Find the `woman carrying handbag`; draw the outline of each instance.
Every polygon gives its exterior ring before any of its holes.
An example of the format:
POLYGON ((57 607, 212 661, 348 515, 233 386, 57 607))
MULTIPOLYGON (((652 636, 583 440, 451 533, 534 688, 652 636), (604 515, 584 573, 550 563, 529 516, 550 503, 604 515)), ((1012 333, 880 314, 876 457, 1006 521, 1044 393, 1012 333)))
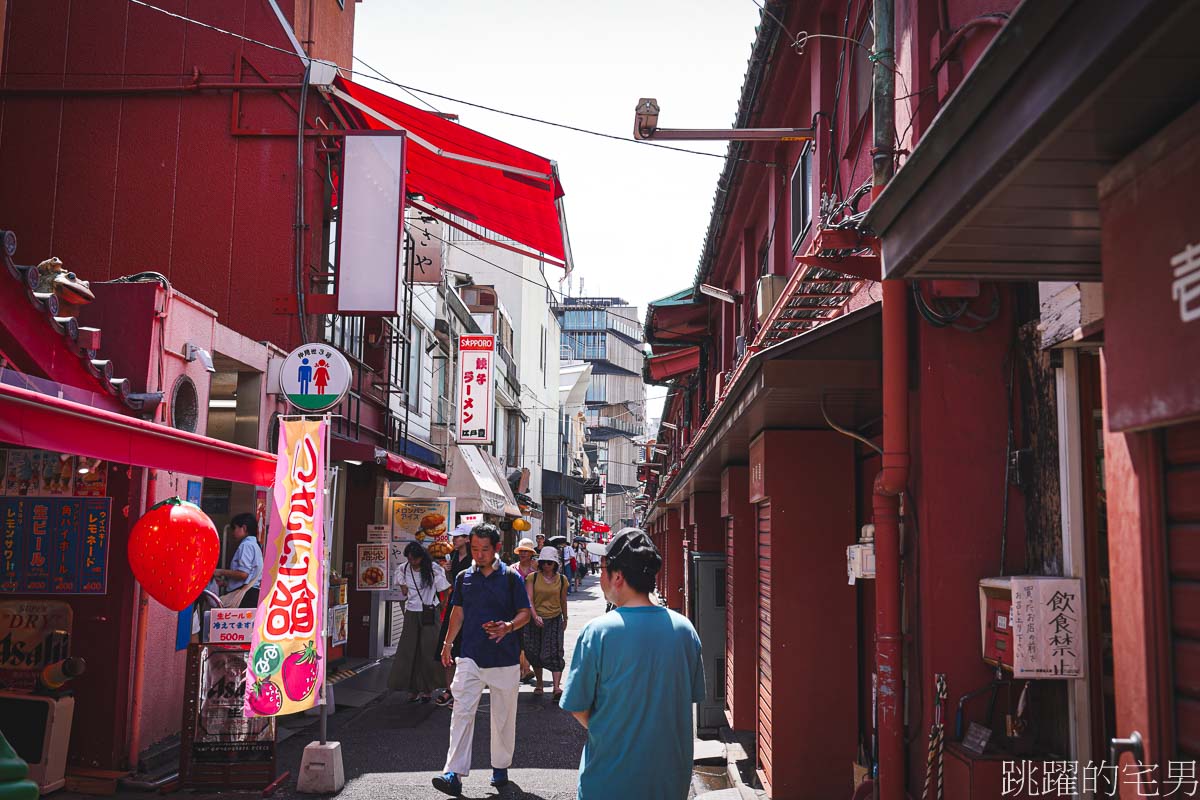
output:
POLYGON ((422 545, 412 541, 404 549, 405 562, 395 570, 394 582, 405 599, 404 622, 401 636, 388 679, 388 688, 394 691, 408 690, 410 702, 427 702, 442 678, 442 670, 437 659, 439 651, 439 637, 438 594, 450 587, 444 571, 433 563, 432 558, 422 545))
POLYGON ((564 650, 564 637, 568 614, 567 599, 569 580, 560 573, 559 554, 556 548, 547 545, 538 557, 538 570, 525 579, 527 593, 533 612, 533 624, 526 625, 523 630, 523 646, 526 657, 534 672, 536 681, 535 694, 543 694, 543 669, 551 671, 553 682, 553 697, 556 702, 561 696, 560 682, 565 665, 564 650))

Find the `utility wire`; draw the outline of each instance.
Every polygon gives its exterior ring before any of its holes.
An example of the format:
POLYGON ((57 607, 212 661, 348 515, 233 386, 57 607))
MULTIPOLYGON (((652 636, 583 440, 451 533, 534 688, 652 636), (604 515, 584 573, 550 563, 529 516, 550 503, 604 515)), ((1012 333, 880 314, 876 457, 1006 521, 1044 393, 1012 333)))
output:
MULTIPOLYGON (((341 71, 394 86, 414 96, 418 94, 540 124, 607 139, 715 158, 726 159, 725 155, 679 147, 596 131, 564 123, 555 122, 460 99, 396 82, 381 76, 339 67, 341 71)), ((301 58, 295 51, 266 43, 202 21, 161 8, 143 0, 127 0, 134 4, 191 24, 278 52, 301 58)), ((771 166, 774 162, 740 158, 739 161, 771 166)), ((356 60, 374 70, 356 55, 356 60)), ((421 101, 433 109, 431 103, 421 101)))
MULTIPOLYGON (((441 114, 442 112, 432 104, 417 94, 397 84, 376 68, 372 66, 355 54, 353 59, 374 72, 380 79, 396 86, 404 91, 416 100, 429 108, 436 113, 441 114)), ((362 73, 357 73, 365 77, 371 77, 362 73)))

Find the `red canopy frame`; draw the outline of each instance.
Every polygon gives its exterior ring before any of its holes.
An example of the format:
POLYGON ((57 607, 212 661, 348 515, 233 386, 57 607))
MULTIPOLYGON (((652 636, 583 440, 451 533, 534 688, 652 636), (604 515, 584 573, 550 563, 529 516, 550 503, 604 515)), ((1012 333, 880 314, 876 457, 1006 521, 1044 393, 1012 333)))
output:
POLYGON ((564 194, 554 162, 338 76, 332 84, 321 88, 330 103, 340 107, 347 119, 367 130, 404 130, 409 138, 407 191, 424 197, 429 204, 548 256, 545 260, 571 270, 571 256, 561 198, 564 194))
POLYGON ((85 456, 120 463, 254 485, 271 486, 274 481, 276 457, 268 453, 94 407, 0 383, 0 442, 85 456))

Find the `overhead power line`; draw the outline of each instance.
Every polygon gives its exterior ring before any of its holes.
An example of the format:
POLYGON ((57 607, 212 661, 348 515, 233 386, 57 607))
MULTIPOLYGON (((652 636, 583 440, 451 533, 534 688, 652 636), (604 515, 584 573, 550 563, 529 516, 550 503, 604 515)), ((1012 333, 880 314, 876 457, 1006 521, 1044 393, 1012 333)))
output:
MULTIPOLYGON (((543 119, 449 96, 400 83, 387 78, 356 55, 358 62, 379 74, 373 75, 365 72, 339 67, 340 71, 379 82, 399 88, 436 111, 433 105, 417 96, 422 95, 460 104, 473 108, 596 137, 707 157, 725 159, 726 155, 706 152, 597 131, 573 125, 543 119)), ((200 27, 278 52, 301 58, 294 50, 270 44, 154 5, 144 0, 127 0, 134 4, 200 27)), ((738 157, 741 162, 772 166, 773 162, 738 157)))

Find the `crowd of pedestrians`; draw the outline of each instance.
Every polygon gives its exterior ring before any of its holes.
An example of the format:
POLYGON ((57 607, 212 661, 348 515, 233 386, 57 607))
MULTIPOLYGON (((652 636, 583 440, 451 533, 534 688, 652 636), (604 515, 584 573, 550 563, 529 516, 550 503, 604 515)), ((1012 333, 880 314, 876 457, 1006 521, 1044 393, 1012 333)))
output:
POLYGON ((704 698, 704 679, 699 638, 688 619, 657 604, 651 597, 662 560, 648 534, 633 527, 618 532, 607 544, 567 543, 564 537, 520 540, 510 566, 500 556, 500 531, 487 523, 474 526, 460 525, 451 532, 453 548, 447 567, 436 565, 422 545, 410 543, 392 578, 405 599, 404 627, 388 680, 389 689, 408 692, 408 702, 434 702, 452 709, 448 749, 443 772, 432 779, 435 789, 458 797, 470 772, 476 712, 485 688, 489 693, 491 785, 506 786, 516 746, 516 715, 521 682, 532 683, 537 696, 545 693, 545 671, 550 673, 552 698, 588 730, 579 770, 578 797, 587 800, 625 795, 652 800, 682 800, 688 796, 692 762, 692 704, 704 698), (599 572, 600 587, 610 611, 585 625, 568 666, 564 645, 570 610, 568 596, 581 588, 584 576, 599 572), (433 697, 443 678, 447 689, 433 697))

